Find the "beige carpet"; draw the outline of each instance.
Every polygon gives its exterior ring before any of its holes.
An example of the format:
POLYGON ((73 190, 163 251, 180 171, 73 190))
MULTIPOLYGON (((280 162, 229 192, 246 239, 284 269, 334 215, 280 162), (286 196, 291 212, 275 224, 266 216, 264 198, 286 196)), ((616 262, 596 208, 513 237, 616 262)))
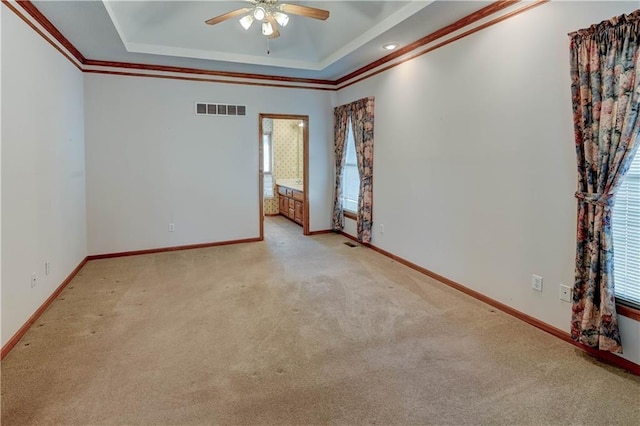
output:
POLYGON ((345 237, 331 234, 303 238, 301 228, 282 218, 267 218, 265 242, 102 260, 89 262, 2 363, 2 425, 53 424, 138 424, 153 425, 224 424, 228 425, 391 424, 640 424, 640 378, 594 361, 566 343, 365 248, 345 246, 345 237))

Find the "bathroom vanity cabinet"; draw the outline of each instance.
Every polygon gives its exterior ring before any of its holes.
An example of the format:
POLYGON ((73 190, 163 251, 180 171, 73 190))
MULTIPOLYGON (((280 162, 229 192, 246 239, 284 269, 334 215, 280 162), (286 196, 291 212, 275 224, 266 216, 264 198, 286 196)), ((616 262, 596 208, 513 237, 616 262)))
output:
POLYGON ((296 189, 277 184, 277 190, 279 202, 279 213, 288 218, 301 225, 303 224, 304 198, 304 193, 296 189))

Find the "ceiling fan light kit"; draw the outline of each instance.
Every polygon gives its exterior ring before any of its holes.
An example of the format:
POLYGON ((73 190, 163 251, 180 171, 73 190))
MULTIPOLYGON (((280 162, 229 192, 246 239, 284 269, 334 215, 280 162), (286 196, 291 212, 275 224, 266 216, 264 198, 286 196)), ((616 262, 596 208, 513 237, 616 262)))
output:
POLYGON ((267 13, 264 7, 260 6, 256 6, 253 12, 253 14, 254 18, 260 21, 262 21, 265 17, 267 14, 267 13))
POLYGON ((261 31, 262 35, 270 39, 279 37, 278 26, 285 27, 289 21, 289 15, 295 15, 307 17, 320 20, 326 20, 329 16, 329 11, 306 6, 287 4, 277 4, 279 0, 245 0, 254 5, 253 7, 239 9, 214 17, 204 22, 209 25, 214 25, 219 23, 246 13, 239 21, 242 27, 246 30, 250 28, 255 20, 262 22, 261 27, 261 31))
POLYGON ((275 19, 277 22, 281 27, 284 27, 288 24, 289 20, 289 16, 281 12, 275 12, 274 15, 275 19))
POLYGON ((248 30, 251 26, 254 20, 254 16, 252 15, 247 15, 242 18, 239 21, 242 27, 246 30, 248 30))
POLYGON ((265 36, 271 36, 273 33, 274 32, 273 27, 270 22, 263 22, 262 25, 262 34, 265 36))

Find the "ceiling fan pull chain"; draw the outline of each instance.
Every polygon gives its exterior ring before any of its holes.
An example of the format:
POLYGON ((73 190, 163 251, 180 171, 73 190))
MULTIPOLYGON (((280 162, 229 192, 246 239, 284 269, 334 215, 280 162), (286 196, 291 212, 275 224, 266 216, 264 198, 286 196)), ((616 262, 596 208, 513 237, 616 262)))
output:
POLYGON ((269 41, 271 39, 267 38, 266 38, 267 51, 267 55, 270 55, 270 52, 269 41))

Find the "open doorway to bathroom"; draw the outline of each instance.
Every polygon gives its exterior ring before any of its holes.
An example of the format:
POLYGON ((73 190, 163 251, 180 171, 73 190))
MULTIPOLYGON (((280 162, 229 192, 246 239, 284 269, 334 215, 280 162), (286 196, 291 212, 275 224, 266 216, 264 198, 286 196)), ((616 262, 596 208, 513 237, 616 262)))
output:
POLYGON ((264 216, 281 216, 300 226, 304 235, 309 235, 309 222, 308 139, 309 135, 308 128, 309 118, 305 115, 289 115, 260 113, 259 118, 259 194, 260 216, 260 239, 264 238, 264 216))

